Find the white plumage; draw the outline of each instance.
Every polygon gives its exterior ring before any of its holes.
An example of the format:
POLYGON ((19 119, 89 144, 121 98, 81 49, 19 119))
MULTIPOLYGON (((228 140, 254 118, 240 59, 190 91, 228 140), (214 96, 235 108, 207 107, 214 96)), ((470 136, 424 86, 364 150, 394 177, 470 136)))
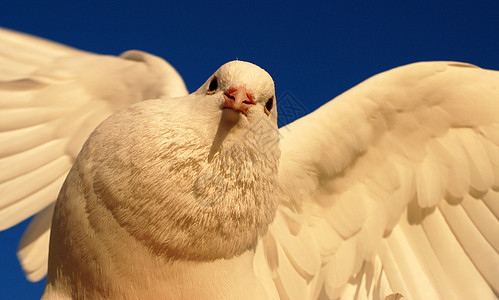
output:
MULTIPOLYGON (((273 94, 272 79, 257 67, 239 62, 216 72, 221 92, 242 81, 254 94, 257 103, 233 125, 230 117, 222 117, 220 93, 206 96, 212 77, 195 93, 182 99, 146 101, 121 111, 98 129, 80 156, 61 196, 56 224, 63 224, 52 237, 51 271, 60 268, 63 256, 71 262, 71 252, 58 253, 79 244, 85 264, 73 257, 74 273, 97 268, 105 278, 131 283, 129 289, 86 274, 82 284, 74 285, 62 275, 49 275, 47 293, 94 296, 119 291, 128 296, 141 295, 137 285, 154 294, 155 283, 163 288, 157 293, 188 297, 211 296, 220 300, 222 291, 227 298, 262 297, 263 290, 268 299, 381 299, 397 292, 409 299, 496 299, 499 292, 499 73, 462 63, 448 62, 416 63, 376 75, 341 95, 314 112, 280 130, 280 160, 275 146, 258 152, 253 145, 268 145, 248 128, 259 128, 258 121, 266 116, 263 105, 273 94), (168 202, 169 214, 148 210, 148 204, 159 195, 163 187, 168 195, 197 195, 201 202, 168 202), (132 185, 137 193, 104 201, 81 191, 88 187, 96 195, 121 195, 132 185), (196 217, 213 215, 211 209, 218 200, 226 208, 215 220, 196 217), (167 272, 160 267, 165 255, 174 260, 167 272), (158 184, 157 174, 169 170, 165 185, 158 184), (251 269, 253 239, 259 238, 253 262, 255 278, 251 269), (85 227, 78 219, 85 215, 93 226, 85 227), (94 241, 88 228, 102 229, 94 241), (127 164, 109 165, 114 155, 127 164), (157 160, 161 153, 168 153, 164 162, 157 160), (271 200, 275 197, 279 203, 275 212, 271 200), (266 224, 275 213, 275 217, 265 234, 266 224), (98 288, 100 294, 91 294, 90 287, 98 288), (114 218, 105 219, 106 208, 114 218), (232 224, 227 229, 213 224, 232 224), (89 158, 102 157, 87 165, 89 158), (101 181, 115 183, 102 187, 101 181), (137 277, 129 277, 129 267, 137 277), (182 238, 182 229, 190 233, 182 238), (83 187, 75 193, 74 186, 83 187)), ((45 208, 30 225, 21 242, 19 257, 29 279, 38 280, 45 274, 48 234, 55 196, 87 135, 105 118, 119 108, 142 100, 186 95, 185 86, 175 70, 161 59, 142 52, 128 52, 120 58, 97 56, 2 29, 0 54, 2 62, 0 77, 0 155, 0 224, 4 229, 45 208)), ((272 108, 267 129, 271 132, 276 123, 272 108)))
POLYGON ((0 121, 0 180, 1 207, 0 212, 0 229, 6 229, 47 207, 37 215, 20 242, 19 258, 28 278, 33 281, 39 281, 46 273, 46 262, 48 254, 48 239, 54 201, 71 166, 85 140, 97 125, 116 110, 129 104, 149 98, 182 96, 188 94, 183 81, 175 70, 162 59, 139 51, 128 51, 118 57, 91 54, 37 38, 2 29, 0 35, 0 121))

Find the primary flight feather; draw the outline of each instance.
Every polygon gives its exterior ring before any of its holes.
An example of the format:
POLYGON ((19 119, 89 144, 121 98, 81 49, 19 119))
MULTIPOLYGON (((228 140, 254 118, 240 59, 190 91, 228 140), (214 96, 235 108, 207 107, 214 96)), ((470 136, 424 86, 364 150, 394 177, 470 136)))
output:
MULTIPOLYGON (((134 77, 138 70, 109 69, 115 84, 132 88, 114 92, 98 88, 114 106, 75 105, 74 114, 86 116, 93 112, 103 117, 84 127, 81 122, 64 130, 62 123, 49 124, 65 134, 38 136, 40 121, 2 128, 4 161, 9 161, 1 186, 2 212, 16 203, 35 203, 31 195, 49 183, 31 180, 58 168, 63 178, 75 156, 68 155, 68 144, 76 155, 89 132, 103 119, 119 107, 149 98, 164 98, 145 101, 121 109, 100 125, 92 134, 81 151, 59 195, 52 226, 49 272, 44 297, 82 298, 143 297, 238 299, 384 299, 387 295, 399 293, 410 299, 496 299, 499 292, 498 194, 499 172, 499 73, 452 61, 411 64, 374 76, 305 117, 277 131, 277 113, 272 79, 263 69, 245 62, 230 62, 219 69, 193 94, 186 96, 182 81, 171 67, 152 55, 154 61, 174 76, 160 76, 156 84, 152 78, 134 77), (50 162, 62 158, 66 163, 45 168, 12 157, 27 157, 39 147, 50 162), (13 183, 31 183, 33 191, 22 194, 13 183), (165 94, 176 86, 181 86, 178 95, 165 94), (73 135, 85 136, 69 143, 73 135), (12 195, 14 200, 4 201, 5 195, 12 195), (48 147, 59 142, 60 149, 48 147), (184 97, 164 100, 171 95, 184 97)), ((78 72, 64 79, 63 89, 55 74, 41 86, 24 71, 2 82, 2 114, 9 116, 20 107, 44 106, 50 111, 61 107, 45 101, 33 102, 38 94, 50 95, 51 101, 64 101, 59 95, 79 95, 94 88, 95 81, 86 82, 78 72)), ((43 276, 47 256, 35 254, 45 247, 53 204, 34 220, 25 235, 33 237, 21 244, 20 256, 25 265, 38 265, 33 279, 43 276)), ((61 182, 57 182, 39 206, 4 217, 7 227, 51 203, 61 182)), ((6 31, 22 42, 26 49, 41 41, 6 31)), ((147 54, 134 51, 132 61, 140 66, 147 54)), ((44 120, 53 115, 38 111, 32 114, 44 120)), ((60 53, 72 66, 74 53, 60 53)), ((85 53, 88 63, 104 57, 85 53)), ((75 71, 63 64, 57 74, 75 71)), ((122 67, 127 61, 106 57, 122 67)), ((56 53, 57 46, 52 44, 47 53, 56 53)), ((30 75, 42 66, 38 65, 29 70, 30 75)), ((71 116, 63 109, 58 116, 71 116)))

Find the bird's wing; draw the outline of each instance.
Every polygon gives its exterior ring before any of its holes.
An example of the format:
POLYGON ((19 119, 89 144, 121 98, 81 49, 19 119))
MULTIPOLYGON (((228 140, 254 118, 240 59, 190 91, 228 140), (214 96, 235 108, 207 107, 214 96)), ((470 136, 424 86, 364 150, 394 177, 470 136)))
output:
POLYGON ((309 115, 281 129, 281 147, 280 180, 283 196, 275 222, 257 249, 255 268, 270 294, 286 299, 335 299, 340 296, 350 299, 383 299, 390 294, 400 293, 408 299, 495 299, 499 294, 499 73, 468 64, 449 62, 424 62, 401 67, 375 76, 346 92, 309 115))
POLYGON ((144 99, 183 96, 187 93, 183 80, 173 67, 158 57, 139 51, 127 51, 118 57, 98 55, 78 50, 38 38, 0 28, 0 222, 0 230, 8 228, 41 211, 29 226, 20 242, 18 256, 29 280, 38 281, 45 275, 48 249, 48 240, 53 204, 69 169, 87 137, 100 122, 119 108, 144 99))

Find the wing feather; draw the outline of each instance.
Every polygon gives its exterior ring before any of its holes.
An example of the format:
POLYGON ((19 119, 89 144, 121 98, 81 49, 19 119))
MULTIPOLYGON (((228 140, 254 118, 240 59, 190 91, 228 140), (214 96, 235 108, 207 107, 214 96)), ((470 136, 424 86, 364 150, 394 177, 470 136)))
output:
POLYGON ((0 229, 6 229, 45 209, 40 217, 34 219, 20 243, 19 257, 29 280, 39 280, 45 275, 48 252, 48 240, 52 206, 67 173, 87 137, 99 123, 120 108, 138 101, 155 98, 182 96, 188 94, 183 81, 175 69, 163 60, 153 55, 134 50, 123 53, 120 57, 98 55, 78 50, 38 38, 4 29, 0 29, 0 217, 0 229))
MULTIPOLYGON (((344 296, 355 299, 383 299, 390 294, 399 293, 410 299, 492 299, 499 295, 499 256, 498 252, 499 220, 499 194, 496 190, 499 182, 499 72, 481 69, 467 64, 448 62, 426 62, 401 67, 375 76, 346 92, 311 114, 281 129, 281 159, 279 176, 283 193, 282 206, 288 208, 316 240, 321 267, 311 280, 313 287, 302 283, 292 286, 310 290, 313 297, 332 299, 344 296)), ((279 263, 275 268, 279 275, 284 261, 298 261, 293 257, 307 251, 297 245, 297 236, 281 239, 283 252, 277 252, 279 263), (288 251, 295 246, 299 251, 288 251)), ((284 286, 288 295, 292 287, 284 286)), ((294 272, 304 278, 295 268, 294 272)))
POLYGON ((494 174, 492 170, 492 166, 487 153, 484 148, 481 137, 469 129, 467 130, 460 130, 459 137, 461 144, 467 155, 467 161, 469 162, 470 180, 470 186, 479 192, 484 193, 493 185, 494 179, 494 174))
POLYGON ((277 238, 287 258, 293 267, 296 273, 297 273, 308 282, 312 280, 320 265, 320 260, 314 257, 310 257, 307 252, 306 244, 316 242, 310 238, 312 237, 302 234, 301 234, 296 238, 294 238, 286 227, 281 226, 279 231, 275 226, 270 229, 271 234, 277 238))
POLYGON ((49 244, 50 227, 55 203, 52 203, 36 215, 32 220, 24 233, 20 243, 19 243, 17 255, 24 271, 28 280, 35 282, 40 280, 47 274, 47 264, 46 257, 39 254, 47 251, 49 244))
MULTIPOLYGON (((0 229, 8 228, 26 219, 40 211, 51 203, 55 202, 54 195, 58 194, 68 172, 66 169, 57 177, 51 181, 47 180, 39 181, 36 182, 39 189, 30 194, 26 193, 17 196, 16 200, 1 208, 0 215, 2 222, 0 222, 0 229)), ((48 174, 54 175, 51 170, 48 174)), ((30 193, 33 189, 32 187, 29 191, 30 193)), ((47 250, 46 249, 48 255, 48 248, 47 250)))
POLYGON ((499 253, 499 235, 496 233, 499 232, 499 223, 497 219, 489 208, 485 206, 484 202, 467 195, 463 200, 462 205, 464 211, 468 216, 473 223, 480 232, 481 233, 475 233, 476 236, 483 236, 494 249, 499 253))
MULTIPOLYGON (((433 299, 437 299, 445 297, 456 298, 455 292, 445 274, 444 270, 423 229, 421 226, 411 226, 406 218, 402 218, 399 224, 404 236, 406 236, 416 256, 416 259, 420 262, 425 274, 431 283, 430 287, 425 285, 425 289, 437 287, 436 292, 438 293, 438 297, 433 297, 433 299)), ((390 235, 387 239, 391 239, 390 235)))
POLYGON ((9 172, 0 173, 0 184, 11 178, 15 178, 35 170, 50 162, 51 162, 64 155, 65 146, 67 141, 60 139, 57 140, 53 140, 47 143, 42 144, 29 150, 25 151, 1 158, 0 159, 0 170, 9 170, 9 172))
POLYGON ((499 221, 499 192, 493 190, 489 190, 487 194, 483 196, 483 201, 499 221))
MULTIPOLYGON (((395 275, 391 272, 387 272, 389 281, 393 283, 394 290, 403 291, 409 291, 404 294, 404 296, 410 299, 436 299, 436 291, 433 290, 431 284, 428 282, 424 272, 409 242, 397 227, 392 232, 389 238, 383 241, 384 246, 380 247, 389 256, 389 260, 393 265, 396 270, 395 275), (418 289, 420 285, 424 285, 426 289, 418 289)), ((384 260, 386 256, 382 256, 383 265, 385 265, 384 260)))
POLYGON ((15 80, 21 78, 25 78, 26 74, 29 74, 38 69, 40 67, 52 63, 53 59, 63 56, 77 55, 85 53, 85 52, 53 42, 36 37, 6 29, 0 27, 0 43, 3 47, 0 47, 0 81, 15 80))
POLYGON ((463 250, 456 237, 449 227, 447 222, 439 209, 435 209, 433 213, 428 215, 425 219, 422 225, 431 245, 443 267, 445 273, 458 297, 464 299, 493 299, 493 293, 479 272, 474 266, 467 253, 463 250))
MULTIPOLYGON (((472 222, 461 205, 452 205, 445 201, 441 201, 439 204, 439 208, 453 233, 464 250, 477 269, 494 290, 499 290, 499 283, 497 279, 499 276, 499 258, 497 252, 472 222)), ((497 224, 492 224, 491 230, 498 231, 498 227, 497 224)))

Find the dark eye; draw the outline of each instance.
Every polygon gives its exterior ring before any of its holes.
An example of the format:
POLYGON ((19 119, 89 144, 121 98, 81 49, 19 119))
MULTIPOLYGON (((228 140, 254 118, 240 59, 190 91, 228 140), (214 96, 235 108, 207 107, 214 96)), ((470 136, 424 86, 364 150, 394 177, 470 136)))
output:
POLYGON ((214 94, 218 87, 218 82, 217 77, 213 77, 213 78, 210 83, 208 89, 207 94, 210 94, 208 95, 214 94))
POLYGON ((271 110, 273 107, 274 97, 270 97, 272 98, 269 98, 265 105, 265 112, 268 116, 269 115, 271 110))

